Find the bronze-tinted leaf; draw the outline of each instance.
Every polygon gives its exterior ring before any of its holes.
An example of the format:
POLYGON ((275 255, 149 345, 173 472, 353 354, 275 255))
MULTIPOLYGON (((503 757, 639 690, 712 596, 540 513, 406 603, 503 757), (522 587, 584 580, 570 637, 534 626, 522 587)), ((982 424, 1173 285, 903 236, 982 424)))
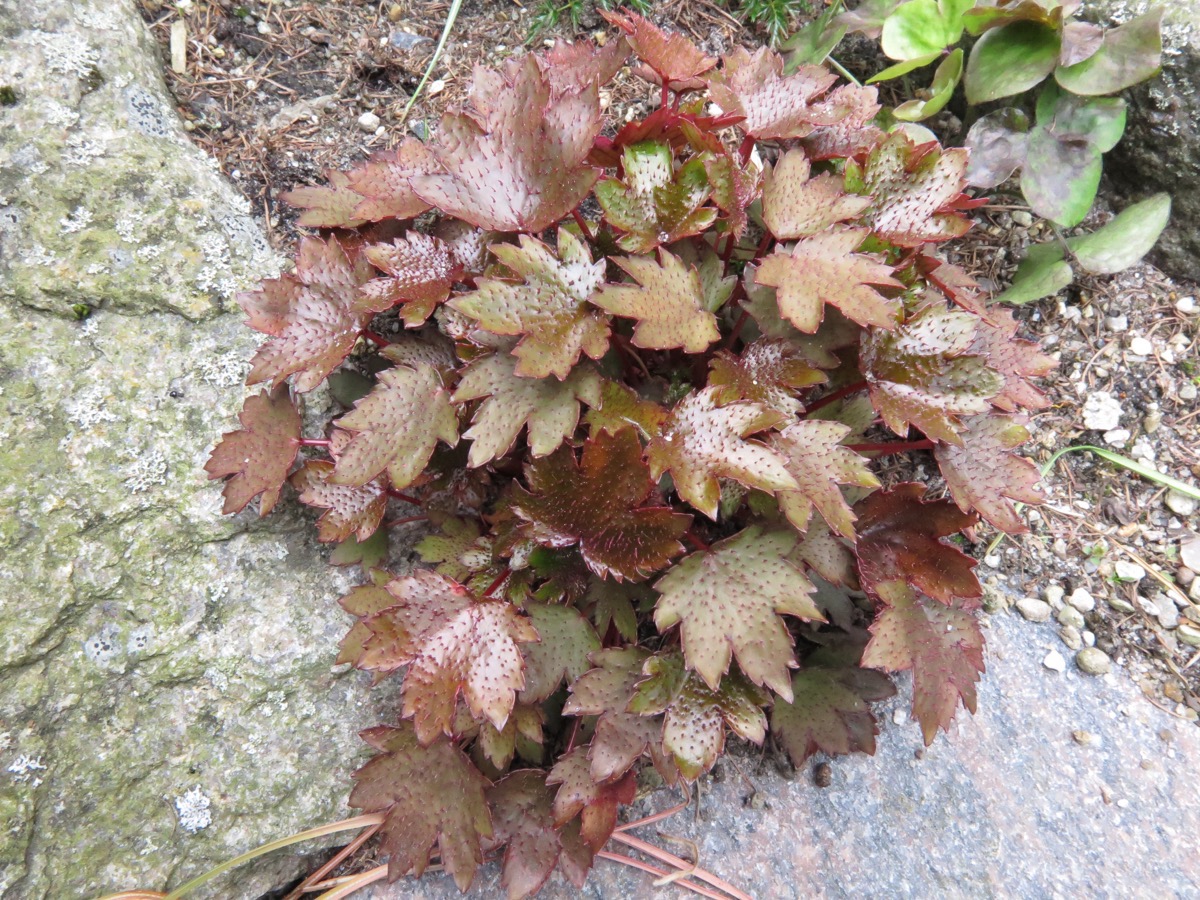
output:
POLYGON ((233 476, 225 483, 223 512, 227 514, 240 511, 256 496, 261 494, 260 517, 269 513, 278 500, 281 490, 299 450, 302 421, 289 397, 285 385, 270 391, 264 390, 259 395, 247 397, 239 416, 242 429, 225 433, 204 465, 210 479, 233 476))
POLYGON ((600 783, 595 780, 588 757, 590 748, 583 745, 562 756, 546 778, 546 783, 560 785, 553 804, 555 822, 562 825, 579 815, 582 839, 594 851, 600 850, 609 839, 616 825, 619 805, 633 803, 637 786, 635 773, 631 772, 610 782, 600 783))
POLYGON ((777 495, 780 509, 798 530, 804 531, 808 528, 813 508, 817 509, 835 532, 849 539, 854 539, 854 516, 837 485, 848 484, 866 488, 879 488, 879 480, 867 469, 867 459, 840 444, 851 431, 850 427, 837 422, 808 420, 794 423, 770 439, 769 444, 785 461, 785 465, 799 485, 799 489, 780 491, 777 495))
POLYGON ((742 400, 755 401, 788 417, 800 414, 802 405, 795 395, 797 391, 826 381, 828 377, 800 352, 790 340, 760 338, 746 347, 737 356, 727 351, 718 351, 710 361, 709 387, 717 388, 714 398, 719 405, 742 400))
POLYGON ((634 646, 597 651, 591 658, 595 667, 576 680, 570 687, 571 694, 563 709, 565 715, 599 716, 588 752, 591 780, 596 783, 607 782, 625 773, 649 746, 661 742, 662 724, 660 719, 631 712, 628 708, 638 682, 643 676, 642 667, 649 653, 634 646))
POLYGON ((390 277, 374 279, 363 286, 363 293, 374 301, 373 306, 382 310, 403 303, 400 315, 410 329, 423 324, 438 305, 447 299, 454 281, 462 275, 462 268, 446 244, 439 239, 416 232, 410 232, 390 244, 376 244, 364 250, 366 258, 390 277))
POLYGON ((836 82, 836 75, 821 66, 802 66, 790 75, 783 75, 784 63, 779 54, 768 48, 761 48, 752 54, 739 46, 724 57, 722 72, 710 80, 709 87, 713 98, 725 113, 744 116, 738 128, 760 140, 807 137, 817 126, 830 126, 845 117, 846 112, 815 102, 836 82))
POLYGON ((557 862, 561 848, 552 810, 555 793, 548 787, 545 773, 535 770, 521 770, 509 774, 487 791, 487 802, 491 812, 494 834, 490 844, 495 847, 506 846, 502 867, 501 883, 511 900, 533 896, 549 877, 557 862))
POLYGON ((718 60, 704 55, 688 38, 681 34, 668 34, 637 13, 629 10, 619 12, 600 9, 600 14, 611 24, 624 32, 638 57, 655 71, 664 81, 688 81, 713 67, 718 60))
POLYGON ((590 669, 589 655, 601 649, 600 640, 587 620, 574 607, 532 603, 526 603, 525 611, 539 636, 539 641, 523 645, 526 686, 520 697, 523 703, 537 703, 543 701, 556 691, 564 679, 570 684, 590 669))
POLYGON ((299 492, 302 503, 325 510, 317 521, 319 541, 340 542, 353 535, 360 541, 365 541, 380 527, 388 505, 387 484, 380 478, 359 486, 332 484, 328 480, 335 468, 333 462, 322 460, 310 460, 292 476, 292 484, 299 492))
POLYGON ((871 205, 871 198, 845 193, 843 178, 833 173, 825 173, 810 178, 811 164, 803 150, 794 149, 787 152, 774 166, 766 169, 762 202, 763 221, 774 237, 781 240, 791 240, 821 233, 837 223, 855 218, 871 205))
POLYGON ((982 415, 967 420, 962 434, 963 446, 937 445, 935 454, 952 496, 964 513, 973 509, 999 530, 1012 534, 1024 533, 1029 530, 1014 508, 1012 500, 1033 506, 1045 501, 1038 488, 1042 477, 1034 463, 1009 452, 1029 440, 1029 434, 1024 424, 1010 416, 982 415))

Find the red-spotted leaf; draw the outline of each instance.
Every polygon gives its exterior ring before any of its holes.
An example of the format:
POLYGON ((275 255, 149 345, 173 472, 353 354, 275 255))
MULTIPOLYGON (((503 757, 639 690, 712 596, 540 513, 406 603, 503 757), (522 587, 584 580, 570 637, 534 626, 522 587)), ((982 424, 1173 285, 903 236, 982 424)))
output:
POLYGON ((855 518, 837 485, 848 484, 866 488, 879 488, 879 480, 867 469, 867 460, 851 450, 840 445, 852 429, 838 422, 809 420, 795 423, 772 437, 768 443, 785 461, 785 465, 799 485, 799 489, 781 491, 776 495, 780 509, 798 530, 804 531, 808 528, 813 508, 817 509, 834 531, 851 540, 855 538, 854 525, 855 518))
POLYGON ((971 223, 955 211, 963 202, 962 193, 969 153, 963 149, 942 150, 935 142, 918 145, 900 130, 890 135, 871 150, 863 170, 852 161, 848 164, 847 179, 859 192, 873 197, 873 204, 863 218, 877 236, 900 246, 915 247, 928 242, 944 241, 965 234, 971 223))
POLYGON ((466 584, 476 573, 488 571, 493 563, 491 539, 482 537, 479 524, 475 520, 447 517, 438 522, 438 533, 427 535, 414 547, 423 562, 436 564, 435 570, 449 579, 466 584))
POLYGON ((722 678, 719 688, 713 690, 697 675, 685 669, 683 657, 675 652, 649 657, 643 668, 646 678, 638 684, 637 690, 629 705, 629 711, 643 715, 664 714, 662 749, 672 759, 684 779, 693 782, 712 767, 724 747, 726 727, 745 739, 760 745, 766 733, 766 717, 762 709, 769 701, 768 695, 734 670, 722 678))
POLYGON ((590 669, 589 655, 601 648, 600 641, 592 627, 574 607, 531 603, 526 603, 525 611, 540 637, 539 641, 524 645, 526 687, 520 696, 522 703, 540 703, 556 691, 565 678, 569 685, 590 669))
POLYGON ((779 456, 762 443, 745 439, 748 435, 774 428, 786 420, 784 416, 759 403, 742 401, 718 407, 715 395, 721 388, 709 387, 687 396, 678 403, 659 435, 652 440, 646 450, 652 477, 656 479, 670 471, 677 492, 681 499, 714 520, 717 516, 720 489, 718 477, 732 478, 748 487, 769 491, 792 489, 799 487, 779 456))
POLYGON ((386 590, 386 585, 391 579, 391 574, 381 569, 374 569, 369 572, 371 583, 353 588, 349 593, 338 601, 345 611, 359 618, 341 641, 337 664, 356 664, 364 652, 366 642, 372 637, 372 633, 365 623, 366 619, 395 604, 393 596, 386 590))
POLYGON ((831 756, 859 752, 874 755, 875 737, 880 731, 869 704, 895 696, 896 689, 891 680, 881 672, 840 663, 822 649, 809 657, 804 668, 792 677, 792 700, 776 700, 771 713, 771 733, 788 754, 794 765, 799 766, 815 753, 822 752, 831 756))
POLYGON ((493 254, 524 280, 519 283, 490 278, 480 279, 477 291, 455 297, 448 305, 476 320, 485 330, 498 335, 523 336, 513 351, 518 360, 514 374, 524 377, 544 378, 552 374, 563 381, 582 354, 598 360, 608 350, 610 329, 607 318, 587 302, 604 279, 605 261, 593 262, 587 247, 567 230, 559 229, 557 257, 544 243, 528 235, 520 235, 520 246, 492 245, 493 254))
POLYGON ((295 375, 294 386, 300 392, 310 391, 322 382, 350 353, 364 328, 375 313, 388 305, 363 295, 360 288, 370 276, 370 267, 361 256, 350 261, 336 239, 302 238, 295 272, 264 281, 260 290, 238 295, 238 301, 246 313, 250 327, 271 336, 255 354, 247 384, 269 381, 278 386, 288 375, 295 375))
POLYGON ((265 516, 275 505, 299 450, 302 421, 290 398, 286 387, 282 386, 247 398, 238 416, 243 428, 225 434, 214 449, 204 467, 210 479, 231 476, 223 488, 224 499, 223 514, 241 511, 256 496, 261 494, 260 516, 265 516))
MULTIPOLYGON (((503 729, 497 729, 488 721, 477 724, 472 721, 470 727, 462 728, 463 721, 454 722, 454 730, 459 739, 468 739, 473 733, 477 735, 476 745, 473 749, 483 756, 499 772, 508 768, 517 752, 518 744, 522 746, 522 756, 527 758, 527 751, 534 749, 540 750, 544 740, 543 728, 544 716, 541 706, 530 706, 517 703, 503 729)), ((460 705, 457 712, 462 719, 471 719, 471 713, 460 705)))
POLYGON ((858 587, 855 556, 845 541, 830 531, 823 518, 811 518, 806 531, 797 545, 793 555, 794 560, 807 566, 822 578, 834 584, 854 588, 858 587))
POLYGON ((338 420, 338 427, 356 433, 338 458, 335 471, 328 481, 335 484, 364 485, 386 470, 395 489, 402 490, 412 484, 425 468, 439 440, 453 447, 458 441, 458 423, 455 411, 437 370, 427 363, 419 363, 413 368, 403 365, 380 372, 377 386, 356 405, 355 409, 338 420))
POLYGON ((619 805, 633 803, 636 792, 636 776, 633 772, 607 783, 598 783, 594 778, 588 757, 591 747, 578 747, 561 757, 546 779, 546 783, 561 785, 553 801, 554 820, 561 826, 579 815, 581 822, 581 838, 594 851, 601 849, 611 836, 616 824, 619 805))
POLYGON ((698 272, 662 247, 658 249, 659 262, 650 257, 618 257, 611 260, 632 277, 638 285, 605 285, 592 298, 591 302, 612 314, 637 319, 631 341, 638 347, 661 350, 679 348, 688 353, 700 353, 720 338, 715 315, 705 307, 705 298, 698 272))
POLYGON ((627 59, 630 52, 630 45, 623 35, 610 40, 601 48, 588 41, 569 42, 562 40, 556 41, 553 47, 538 57, 539 61, 555 93, 576 93, 594 83, 601 87, 611 81, 627 59))
POLYGON ((803 407, 795 395, 797 391, 826 381, 828 377, 800 352, 791 341, 761 337, 744 348, 738 357, 727 351, 719 351, 710 361, 709 387, 716 388, 713 399, 721 405, 743 400, 757 402, 788 417, 797 416, 803 407))
POLYGON ((837 223, 855 218, 871 205, 871 198, 844 193, 844 179, 833 173, 824 173, 811 178, 811 162, 802 150, 795 149, 786 153, 773 167, 766 170, 763 189, 762 206, 763 221, 774 237, 781 240, 791 240, 820 233, 837 223))
POLYGON ((518 515, 530 524, 530 535, 541 545, 560 548, 578 545, 586 565, 600 577, 641 580, 664 567, 670 559, 683 551, 679 539, 690 525, 690 517, 661 506, 643 506, 653 487, 638 438, 632 429, 624 429, 612 435, 602 434, 585 442, 579 461, 570 447, 562 447, 550 456, 529 465, 526 470, 529 492, 517 487, 514 508, 518 515))
POLYGON ((483 857, 479 841, 494 834, 484 793, 489 784, 457 747, 443 739, 422 746, 411 726, 405 723, 398 727, 380 726, 362 732, 360 736, 380 753, 352 775, 355 785, 348 803, 369 813, 386 813, 380 834, 380 851, 388 860, 388 876, 391 881, 410 873, 421 876, 436 841, 442 866, 452 874, 459 889, 466 892, 483 857))
POLYGON ((704 160, 695 157, 675 171, 670 145, 660 142, 646 141, 625 147, 622 158, 623 179, 605 178, 596 185, 595 194, 609 223, 625 233, 617 240, 621 248, 632 253, 646 253, 660 244, 669 243, 703 232, 716 220, 718 210, 704 205, 712 193, 704 160))
POLYGON ((316 186, 300 186, 280 195, 280 199, 292 206, 304 210, 297 220, 297 224, 307 227, 356 228, 369 220, 354 213, 356 208, 365 198, 350 186, 349 174, 334 170, 325 174, 328 185, 316 186))
POLYGON ((725 215, 728 228, 735 238, 740 238, 749 224, 747 209, 759 196, 760 180, 757 170, 750 166, 742 167, 730 152, 722 147, 721 152, 711 153, 703 157, 707 176, 712 189, 712 200, 725 215))
POLYGON ((990 367, 985 348, 976 349, 977 330, 986 327, 976 315, 930 303, 893 331, 874 330, 864 333, 859 357, 873 404, 889 428, 903 436, 911 423, 935 440, 961 445, 959 417, 985 413, 1004 385, 1004 378, 990 367))
POLYGON ((328 481, 335 468, 335 463, 323 460, 310 460, 292 476, 292 484, 300 493, 301 503, 325 510, 317 521, 319 540, 325 542, 340 542, 353 535, 360 541, 365 541, 378 529, 386 512, 388 503, 387 486, 383 479, 375 479, 360 486, 332 484, 328 481))
POLYGON ((477 359, 465 371, 452 399, 456 403, 485 398, 473 414, 471 427, 462 435, 473 441, 468 461, 472 467, 477 467, 506 454, 513 446, 520 431, 528 425, 529 450, 534 457, 545 456, 557 449, 574 432, 579 420, 581 401, 597 408, 601 402, 601 378, 591 365, 575 367, 563 382, 552 378, 525 378, 515 374, 518 358, 505 354, 494 354, 477 359))
POLYGON ((872 638, 863 655, 862 666, 893 671, 913 670, 913 714, 920 724, 926 745, 931 744, 939 728, 948 729, 960 700, 972 714, 976 708, 976 683, 985 668, 983 657, 984 639, 975 616, 960 605, 946 605, 923 597, 901 580, 877 585, 877 593, 886 605, 871 628, 872 638))
POLYGON ((724 112, 745 117, 737 126, 747 134, 765 140, 806 137, 818 126, 830 126, 846 116, 845 112, 816 102, 836 82, 836 76, 823 66, 803 66, 790 75, 783 75, 784 63, 779 54, 768 48, 761 48, 752 54, 739 46, 725 57, 722 72, 709 81, 711 95, 724 112))
POLYGON ((950 604, 954 598, 979 598, 983 592, 972 570, 978 563, 942 539, 978 524, 978 516, 962 512, 947 500, 924 501, 925 484, 906 482, 870 495, 855 506, 859 532, 857 546, 859 575, 865 590, 876 591, 881 584, 900 579, 943 603, 950 604))
POLYGON ((424 323, 438 305, 448 298, 453 283, 462 275, 462 268, 446 244, 439 239, 416 232, 409 232, 406 236, 397 239, 391 244, 379 244, 367 248, 364 253, 370 262, 391 277, 374 279, 363 286, 363 293, 376 302, 376 308, 384 309, 403 303, 400 316, 408 327, 416 327, 424 323))
POLYGON ((712 68, 718 60, 703 54, 688 38, 681 34, 668 34, 634 11, 617 12, 600 9, 600 13, 610 24, 624 32, 638 57, 649 66, 665 81, 688 81, 712 68))
POLYGON ((584 596, 581 606, 590 616, 599 635, 604 637, 612 625, 617 633, 627 641, 636 641, 638 625, 635 604, 640 605, 649 601, 654 596, 645 585, 602 579, 592 579, 584 596))
POLYGON ((625 773, 650 745, 662 741, 662 720, 629 711, 628 707, 637 683, 643 676, 642 668, 649 654, 635 646, 597 651, 591 658, 595 667, 576 680, 570 687, 571 694, 562 710, 565 715, 599 716, 588 752, 591 780, 596 783, 606 782, 625 773))
POLYGON ((644 437, 649 439, 659 432, 668 415, 665 409, 653 401, 642 398, 628 387, 618 382, 605 380, 601 389, 601 406, 588 411, 584 418, 592 438, 599 433, 614 434, 618 431, 632 426, 644 437))
POLYGON ((578 92, 554 94, 534 56, 510 67, 501 75, 478 69, 471 95, 473 111, 444 115, 432 151, 445 172, 413 176, 411 183, 416 194, 445 213, 485 229, 509 232, 539 232, 567 216, 588 194, 600 172, 584 163, 601 126, 597 85, 593 83, 578 92))
POLYGON ((1029 440, 1029 433, 1024 424, 1010 416, 979 416, 968 419, 962 432, 963 446, 937 445, 935 455, 952 496, 964 513, 973 509, 999 530, 1012 534, 1024 533, 1029 530, 1012 505, 1014 500, 1029 505, 1041 504, 1045 499, 1038 489, 1042 477, 1034 463, 1009 452, 1029 440))
POLYGON ((858 156, 876 145, 884 136, 884 132, 873 122, 881 108, 876 88, 847 84, 839 87, 830 92, 821 104, 843 115, 833 124, 816 128, 800 143, 813 161, 858 156))
POLYGON ((887 329, 894 327, 900 312, 900 304, 881 295, 873 286, 898 287, 904 286, 892 276, 892 269, 869 255, 855 252, 869 232, 863 229, 837 228, 797 241, 789 252, 782 248, 760 260, 755 278, 758 284, 774 286, 781 315, 803 332, 815 333, 823 320, 825 304, 835 306, 846 316, 859 324, 887 329))
POLYGON ((784 697, 790 697, 789 667, 795 666, 791 638, 780 616, 786 614, 809 620, 824 620, 808 596, 814 588, 801 569, 787 559, 797 543, 796 534, 785 531, 764 532, 754 525, 680 561, 653 586, 660 595, 655 610, 655 623, 661 633, 679 623, 685 661, 714 690, 719 687, 735 655, 741 672, 755 684, 766 685, 784 697))
POLYGON ((1046 375, 1058 366, 1054 359, 1040 352, 1036 343, 1016 338, 1017 322, 1008 310, 989 308, 988 315, 991 322, 980 322, 968 352, 987 358, 989 367, 1002 377, 1002 386, 997 394, 991 398, 992 405, 1010 412, 1021 406, 1031 410, 1042 409, 1049 405, 1049 401, 1044 394, 1030 383, 1029 379, 1046 375))
POLYGON ((406 138, 397 149, 376 154, 347 173, 348 186, 362 196, 354 211, 355 215, 370 221, 389 219, 410 219, 430 209, 430 205, 413 191, 412 181, 413 177, 439 171, 439 164, 425 144, 413 138, 406 138))
POLYGON ((536 770, 522 770, 511 773, 495 784, 487 793, 487 802, 491 812, 494 835, 489 844, 494 847, 506 846, 502 866, 501 883, 510 899, 529 897, 537 892, 549 877, 558 860, 561 847, 552 810, 556 794, 547 784, 546 774, 536 770))
POLYGON ((503 729, 513 708, 517 692, 525 687, 523 658, 519 645, 538 640, 537 631, 509 602, 476 598, 458 583, 425 569, 389 582, 387 588, 396 604, 365 620, 372 634, 357 665, 368 670, 390 672, 407 665, 403 688, 403 716, 414 719, 415 732, 424 744, 436 740, 441 733, 450 734, 458 695, 461 691, 474 717, 487 719, 498 729, 503 729))

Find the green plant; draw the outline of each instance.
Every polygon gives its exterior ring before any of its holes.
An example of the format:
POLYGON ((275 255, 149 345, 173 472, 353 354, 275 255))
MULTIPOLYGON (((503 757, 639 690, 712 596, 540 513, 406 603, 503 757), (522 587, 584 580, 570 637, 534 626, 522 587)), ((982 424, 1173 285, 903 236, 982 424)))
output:
MULTIPOLYGON (((590 5, 607 11, 622 5, 636 12, 646 14, 653 12, 653 0, 542 0, 535 12, 531 27, 531 38, 565 20, 570 22, 572 26, 578 28, 585 9, 590 5)), ((797 16, 809 12, 811 8, 809 0, 739 0, 735 5, 748 22, 765 28, 770 41, 774 44, 786 36, 797 16)), ((727 0, 718 0, 724 5, 730 5, 727 0)))
MULTIPOLYGON (((917 95, 891 110, 896 119, 915 123, 944 110, 962 81, 971 125, 964 144, 972 152, 966 180, 975 188, 995 188, 1019 172, 1021 190, 1032 211, 1060 227, 1079 226, 1093 206, 1102 175, 1102 157, 1120 141, 1126 125, 1126 101, 1114 95, 1157 74, 1162 62, 1162 6, 1110 30, 1075 18, 1081 0, 1023 0, 1019 2, 978 2, 974 0, 867 0, 835 20, 838 28, 880 37, 883 52, 896 63, 873 77, 868 83, 905 78, 917 70, 936 65, 928 88, 905 92, 917 95), (978 109, 999 100, 1015 103, 976 117, 978 109)), ((1169 217, 1170 199, 1162 194, 1128 211, 1098 233, 1032 247, 1003 302, 1022 303, 1051 295, 1071 283, 1076 269, 1092 274, 1110 274, 1133 264, 1152 248, 1169 217)))
POLYGON ((633 13, 605 13, 623 34, 602 49, 572 44, 476 73, 466 109, 446 114, 429 146, 411 139, 318 187, 297 188, 287 197, 324 236, 302 239, 294 271, 238 298, 253 327, 266 335, 247 382, 269 386, 244 402, 239 430, 225 434, 206 465, 211 478, 225 478, 225 512, 271 511, 290 481, 342 563, 361 562, 368 579, 340 602, 356 619, 337 658, 380 677, 404 673, 396 720, 362 733, 377 755, 355 774, 351 805, 377 815, 391 877, 425 871, 436 843, 441 864, 465 889, 483 858, 505 848, 503 883, 513 897, 536 892, 557 864, 577 885, 614 834, 620 805, 632 801, 638 764, 648 759, 668 783, 691 783, 715 764, 729 732, 758 743, 770 732, 798 765, 815 752, 873 752, 877 727, 869 705, 895 693, 888 672, 915 671, 914 712, 929 743, 962 703, 973 710, 984 657, 975 562, 947 541, 984 519, 1004 531, 1025 531, 1011 502, 1038 503, 1036 468, 1011 452, 1028 437, 1019 412, 1046 404, 1029 380, 1052 366, 965 274, 934 251, 967 231, 966 153, 878 129, 876 92, 809 65, 787 76, 776 52, 735 50, 719 62, 633 13), (633 51, 662 90, 661 108, 605 137, 598 93, 633 51), (881 487, 871 461, 898 452, 933 452, 954 500, 931 500, 917 482, 881 487), (385 570, 388 530, 421 520, 431 531, 415 548, 427 567, 398 576, 385 570), (299 402, 325 383, 346 412, 307 438, 299 402), (742 133, 736 149, 718 137, 734 126, 742 133), (724 112, 707 115, 702 89, 724 112), (755 149, 775 162, 759 171, 755 149))

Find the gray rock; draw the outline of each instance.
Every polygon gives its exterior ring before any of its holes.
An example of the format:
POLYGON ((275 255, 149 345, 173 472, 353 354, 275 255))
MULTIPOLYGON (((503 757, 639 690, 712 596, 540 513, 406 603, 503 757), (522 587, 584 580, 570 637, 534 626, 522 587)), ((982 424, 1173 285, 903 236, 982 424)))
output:
MULTIPOLYGON (((0 84, 14 87, 19 103, 0 109, 0 561, 0 872, 0 897, 11 900, 94 896, 123 888, 172 886, 265 840, 344 817, 349 771, 365 757, 354 732, 386 716, 360 677, 330 669, 347 622, 333 601, 352 579, 326 567, 307 515, 285 500, 281 513, 259 523, 253 512, 223 518, 219 488, 200 469, 217 436, 233 427, 254 337, 227 308, 229 296, 279 265, 245 203, 183 135, 159 72, 160 56, 131 0, 0 0, 0 84), (83 322, 71 315, 77 303, 93 311, 83 322)), ((239 873, 238 896, 255 897, 297 865, 279 857, 239 873)))
POLYGON ((1065 606, 1056 613, 1056 619, 1061 625, 1073 627, 1077 629, 1082 629, 1085 624, 1084 616, 1078 610, 1071 606, 1065 606))
POLYGON ((1139 582, 1146 577, 1146 570, 1139 564, 1123 560, 1120 560, 1115 563, 1114 569, 1116 577, 1121 581, 1134 583, 1139 582))
POLYGON ((1064 672, 1066 668, 1066 662, 1062 654, 1056 650, 1052 650, 1045 655, 1041 663, 1045 668, 1058 673, 1064 672))
POLYGON ((1193 574, 1200 569, 1200 537, 1195 536, 1191 536, 1181 542, 1179 553, 1182 564, 1188 568, 1193 574))
POLYGON ((1120 401, 1108 391, 1096 391, 1091 393, 1086 397, 1082 410, 1082 420, 1085 428, 1101 431, 1109 431, 1117 428, 1124 411, 1120 401))
MULTIPOLYGON (((755 749, 735 749, 738 771, 726 766, 723 780, 705 779, 699 819, 690 809, 636 834, 680 856, 688 850, 658 837, 654 831, 697 842, 702 865, 754 897, 1018 898, 1106 896, 1189 897, 1195 894, 1196 862, 1190 835, 1200 834, 1200 730, 1155 708, 1119 672, 1111 679, 1036 677, 1041 653, 1034 637, 1041 632, 1010 615, 991 618, 987 676, 981 681, 978 714, 963 717, 925 750, 915 724, 892 725, 891 709, 908 703, 907 695, 876 710, 883 725, 875 758, 858 755, 832 759, 833 785, 820 789, 804 772, 786 780, 755 749), (745 802, 755 792, 767 800, 760 810, 745 802), (1170 750, 1159 735, 1168 729, 1176 734, 1170 750), (1156 761, 1153 771, 1140 767, 1143 758, 1156 761), (1081 744, 1072 732, 1089 733, 1081 744)), ((540 897, 552 900, 583 897, 649 899, 666 895, 647 874, 602 860, 581 893, 555 874, 540 897)), ((363 900, 451 900, 460 896, 449 878, 433 874, 415 886, 408 880, 365 890, 363 900)), ((504 896, 496 864, 482 868, 467 900, 504 896)), ((678 803, 679 793, 662 791, 634 806, 627 818, 640 817, 678 803)))
POLYGON ((1079 669, 1086 674, 1095 676, 1107 674, 1111 671, 1111 661, 1107 654, 1095 647, 1087 647, 1076 654, 1075 661, 1079 669))
POLYGON ((1080 630, 1073 626, 1065 625, 1059 629, 1059 635, 1065 645, 1071 650, 1076 651, 1080 649, 1085 645, 1080 630))
POLYGON ((1081 587, 1074 590, 1067 600, 1068 605, 1081 613, 1086 613, 1092 611, 1095 607, 1095 600, 1093 596, 1087 589, 1081 587))
POLYGON ((1124 599, 1114 594, 1111 594, 1106 597, 1106 602, 1111 608, 1119 612, 1128 614, 1136 611, 1134 606, 1124 599))
POLYGON ((1169 490, 1165 497, 1165 504, 1170 510, 1181 517, 1185 517, 1193 515, 1199 506, 1196 499, 1186 494, 1173 490, 1169 490))
POLYGON ((1056 610, 1062 606, 1065 591, 1061 584, 1052 583, 1045 586, 1042 591, 1042 597, 1052 608, 1056 610))
POLYGON ((1052 609, 1048 603, 1034 598, 1026 597, 1017 601, 1016 606, 1021 615, 1026 619, 1035 622, 1047 622, 1052 614, 1052 609))
MULTIPOLYGON (((1195 88, 1200 74, 1200 0, 1176 0, 1165 5, 1168 11, 1164 26, 1164 67, 1161 77, 1124 93, 1129 103, 1128 126, 1122 140, 1105 161, 1105 171, 1124 195, 1121 205, 1157 191, 1168 191, 1173 197, 1172 221, 1161 238, 1153 258, 1169 273, 1193 279, 1200 278, 1200 92, 1195 88)), ((1120 23, 1156 4, 1158 0, 1092 0, 1087 4, 1098 18, 1120 23)))

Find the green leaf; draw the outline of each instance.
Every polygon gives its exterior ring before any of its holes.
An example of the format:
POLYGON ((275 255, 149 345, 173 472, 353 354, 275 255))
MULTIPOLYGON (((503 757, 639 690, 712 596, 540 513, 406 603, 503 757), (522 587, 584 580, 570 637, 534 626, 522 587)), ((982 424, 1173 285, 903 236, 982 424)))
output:
POLYGON ((330 556, 330 564, 336 566, 360 564, 365 572, 384 562, 388 555, 388 529, 380 529, 364 541, 359 541, 353 534, 334 548, 330 556))
POLYGON ((1102 155, 1095 147, 1085 142, 1063 141, 1049 129, 1040 126, 1031 132, 1027 144, 1026 162, 1021 177, 1022 192, 1033 211, 1064 227, 1074 227, 1084 220, 1096 197, 1102 172, 1102 155))
POLYGON ((1070 66, 1059 67, 1055 74, 1057 82, 1072 93, 1090 96, 1112 94, 1154 77, 1161 68, 1162 45, 1162 19, 1167 7, 1160 4, 1144 14, 1105 34, 1099 50, 1083 61, 1070 66))
POLYGON ((1036 110, 1038 124, 1051 130, 1062 140, 1084 141, 1102 153, 1108 153, 1120 140, 1125 131, 1127 103, 1121 98, 1080 97, 1062 90, 1057 84, 1050 81, 1040 93, 1036 110))
POLYGON ((869 85, 897 78, 930 64, 942 57, 942 51, 938 50, 925 55, 897 63, 887 68, 868 79, 865 83, 869 85))
POLYGON ((828 17, 823 15, 804 25, 780 45, 780 49, 788 51, 785 56, 785 74, 791 74, 803 65, 822 65, 848 31, 848 25, 837 20, 827 21, 828 17))
POLYGON ((896 690, 890 679, 881 672, 850 666, 807 665, 792 678, 793 701, 776 700, 771 713, 771 734, 785 749, 795 766, 801 766, 808 757, 819 751, 832 755, 862 752, 873 755, 878 727, 869 703, 895 696, 896 690))
POLYGON ((1060 35, 1048 26, 1031 21, 1018 21, 985 32, 973 48, 966 68, 966 92, 968 103, 979 104, 1023 92, 1035 86, 1053 72, 1057 64, 1060 48, 1060 35))
POLYGON ((962 49, 956 49, 938 66, 929 90, 930 98, 910 100, 893 109, 893 115, 902 121, 918 121, 935 115, 947 105, 962 76, 964 54, 962 49))
POLYGON ((1171 206, 1170 194, 1160 193, 1127 208, 1098 230, 1090 234, 1071 238, 1067 241, 1082 268, 1093 274, 1113 274, 1134 265, 1151 250, 1169 221, 1171 206))
POLYGON ((1010 287, 995 298, 995 302, 1022 305, 1052 296, 1070 285, 1074 277, 1073 269, 1064 259, 1061 247, 1055 244, 1030 245, 1018 268, 1010 287))
POLYGON ((974 0, 911 0, 901 5, 884 20, 881 38, 882 49, 890 59, 909 60, 938 52, 958 42, 964 29, 963 14, 975 4, 974 0))

